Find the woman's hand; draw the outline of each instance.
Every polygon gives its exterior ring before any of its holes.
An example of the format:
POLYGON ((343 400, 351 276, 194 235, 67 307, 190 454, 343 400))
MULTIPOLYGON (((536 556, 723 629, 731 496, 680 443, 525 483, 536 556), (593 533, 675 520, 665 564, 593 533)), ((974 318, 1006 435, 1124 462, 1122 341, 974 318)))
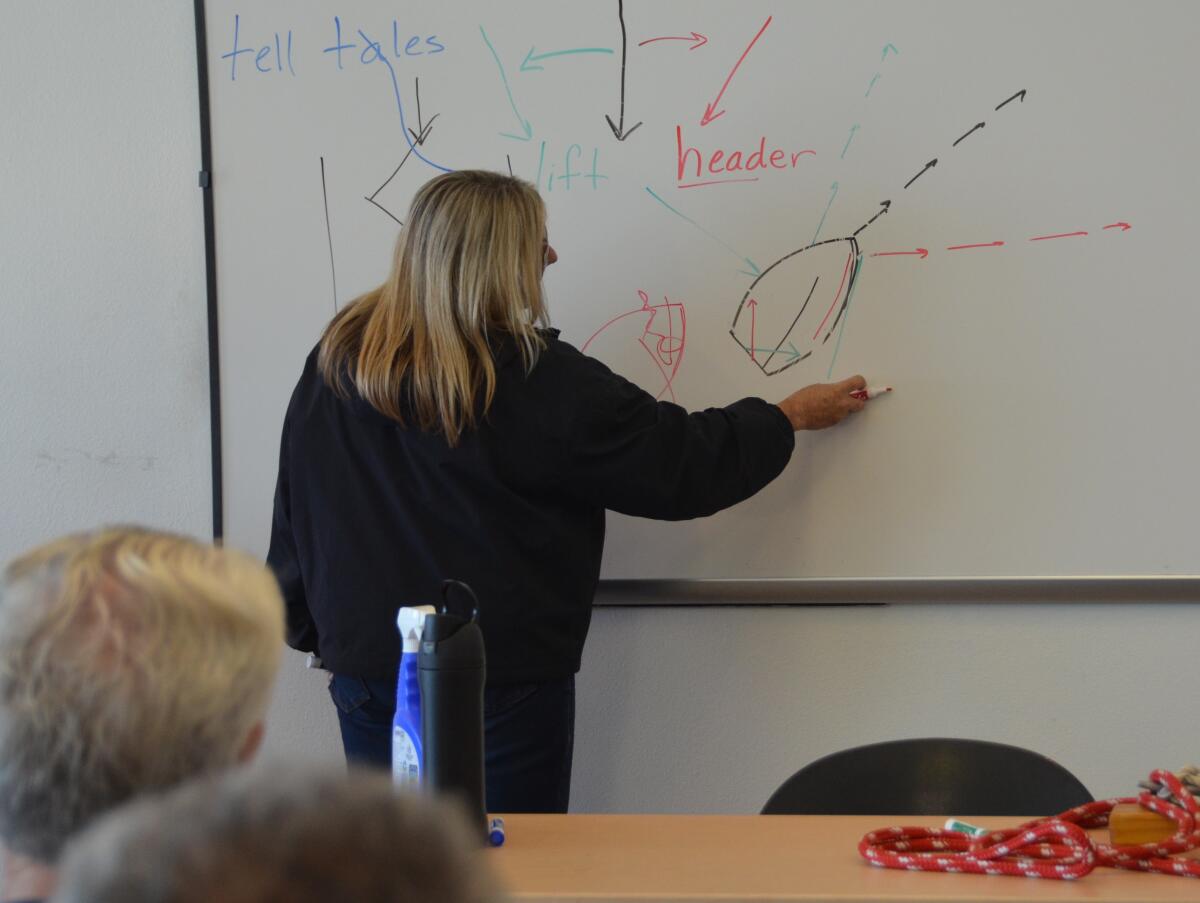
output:
POLYGON ((866 389, 866 382, 863 376, 856 375, 836 383, 813 384, 796 391, 778 404, 791 423, 793 430, 816 430, 830 427, 838 423, 850 414, 862 410, 866 403, 865 399, 853 397, 850 392, 866 389))

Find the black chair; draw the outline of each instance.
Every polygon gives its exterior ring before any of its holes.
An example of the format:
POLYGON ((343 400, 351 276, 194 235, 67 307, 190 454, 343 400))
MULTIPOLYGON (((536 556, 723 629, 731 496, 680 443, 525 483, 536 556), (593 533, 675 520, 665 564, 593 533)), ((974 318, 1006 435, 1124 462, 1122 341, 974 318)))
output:
POLYGON ((1047 757, 1019 747, 972 739, 920 738, 865 745, 830 754, 800 769, 779 787, 761 810, 763 814, 963 815, 1014 816, 1053 815, 1094 799, 1083 784, 1067 769, 1047 757))

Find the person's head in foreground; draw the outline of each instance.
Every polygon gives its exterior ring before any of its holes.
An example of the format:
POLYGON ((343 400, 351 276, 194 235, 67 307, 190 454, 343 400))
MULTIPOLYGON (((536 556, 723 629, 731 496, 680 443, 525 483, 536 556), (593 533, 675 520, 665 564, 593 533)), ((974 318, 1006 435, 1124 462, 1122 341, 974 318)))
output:
POLYGON ((187 785, 162 796, 146 798, 113 813, 75 840, 65 857, 55 903, 325 903, 344 900, 359 903, 484 903, 499 900, 485 863, 481 845, 458 810, 433 798, 395 789, 387 773, 335 771, 294 767, 241 770, 187 785))
POLYGON ((29 876, 28 897, 45 893, 51 869, 68 839, 101 814, 143 792, 165 789, 188 778, 248 760, 257 748, 283 642, 283 607, 272 573, 248 555, 178 536, 137 528, 107 528, 90 533, 67 536, 34 549, 8 564, 0 581, 0 841, 6 854, 6 892, 29 876))

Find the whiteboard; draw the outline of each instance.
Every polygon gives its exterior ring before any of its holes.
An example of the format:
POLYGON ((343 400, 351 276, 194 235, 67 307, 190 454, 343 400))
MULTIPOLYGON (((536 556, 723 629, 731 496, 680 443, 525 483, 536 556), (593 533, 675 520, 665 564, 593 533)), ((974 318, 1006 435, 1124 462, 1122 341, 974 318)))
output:
POLYGON ((1199 572, 1196 388, 1200 383, 1200 310, 1189 273, 1200 189, 1192 59, 1200 12, 1195 3, 719 2, 302 3, 204 3, 212 134, 226 535, 242 546, 266 550, 282 414, 305 357, 334 311, 383 278, 412 191, 444 168, 507 169, 537 184, 548 206, 550 237, 561 259, 545 276, 552 318, 565 337, 658 396, 696 410, 755 394, 776 401, 800 386, 860 372, 896 390, 834 430, 800 435, 788 470, 754 499, 710 518, 676 525, 610 515, 604 574, 610 581, 910 581, 1109 577, 1177 579, 1199 572))

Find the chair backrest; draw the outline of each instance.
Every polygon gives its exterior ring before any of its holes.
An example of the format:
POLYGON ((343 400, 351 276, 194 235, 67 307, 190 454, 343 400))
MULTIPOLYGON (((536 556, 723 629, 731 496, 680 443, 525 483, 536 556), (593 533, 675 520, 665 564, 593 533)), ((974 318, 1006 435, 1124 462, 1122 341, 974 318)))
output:
POLYGON ((979 740, 944 738, 920 738, 885 742, 852 748, 828 755, 800 769, 780 786, 763 807, 762 814, 980 815, 1013 816, 1053 815, 1094 799, 1083 784, 1067 769, 1043 755, 1015 746, 979 740))

